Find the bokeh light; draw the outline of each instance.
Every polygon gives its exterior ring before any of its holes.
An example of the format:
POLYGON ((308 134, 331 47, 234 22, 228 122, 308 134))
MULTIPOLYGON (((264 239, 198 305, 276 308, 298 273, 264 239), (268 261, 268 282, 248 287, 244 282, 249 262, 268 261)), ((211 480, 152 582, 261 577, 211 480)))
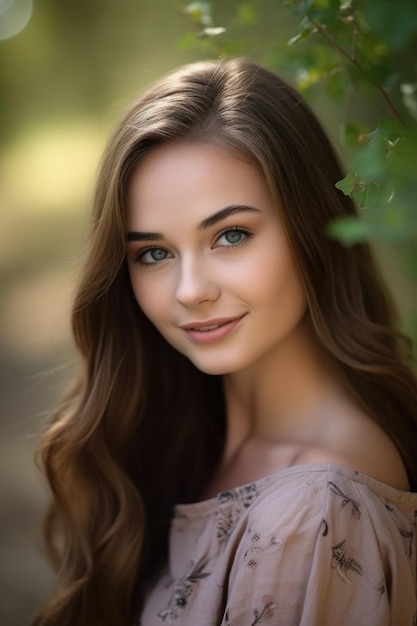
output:
POLYGON ((0 0, 0 40, 4 40, 15 36, 23 30, 28 23, 31 17, 33 9, 33 4, 32 0, 0 0))

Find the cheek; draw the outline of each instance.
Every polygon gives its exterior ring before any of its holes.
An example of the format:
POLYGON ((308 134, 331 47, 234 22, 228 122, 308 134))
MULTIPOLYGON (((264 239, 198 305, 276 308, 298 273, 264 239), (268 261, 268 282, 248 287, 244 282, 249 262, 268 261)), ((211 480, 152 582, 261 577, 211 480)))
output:
POLYGON ((141 310, 152 322, 158 320, 158 312, 160 317, 162 312, 166 309, 164 298, 164 291, 157 288, 154 281, 143 279, 139 280, 139 277, 130 275, 132 289, 136 300, 141 310))
POLYGON ((304 287, 286 243, 281 241, 274 245, 267 246, 257 255, 256 262, 248 263, 242 268, 240 283, 248 294, 252 294, 254 301, 269 303, 281 302, 284 307, 284 304, 292 305, 297 308, 305 308, 306 300, 304 287))

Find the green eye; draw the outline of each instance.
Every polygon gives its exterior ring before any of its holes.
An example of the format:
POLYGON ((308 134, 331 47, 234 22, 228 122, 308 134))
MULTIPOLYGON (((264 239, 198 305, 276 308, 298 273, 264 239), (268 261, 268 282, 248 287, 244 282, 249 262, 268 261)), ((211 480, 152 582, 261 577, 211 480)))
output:
POLYGON ((243 236, 243 232, 236 230, 232 230, 227 232, 224 234, 225 239, 231 244, 235 244, 240 242, 243 236))
POLYGON ((164 260, 167 256, 168 253, 165 250, 161 249, 153 249, 149 251, 149 253, 151 257, 154 261, 159 261, 164 260))
POLYGON ((251 233, 240 228, 235 227, 224 231, 218 238, 217 242, 219 246, 226 247, 231 247, 238 246, 244 243, 247 238, 251 237, 251 233))
POLYGON ((139 255, 138 260, 140 264, 147 265, 154 265, 167 259, 171 257, 167 250, 160 248, 154 247, 156 248, 150 248, 144 251, 139 255))

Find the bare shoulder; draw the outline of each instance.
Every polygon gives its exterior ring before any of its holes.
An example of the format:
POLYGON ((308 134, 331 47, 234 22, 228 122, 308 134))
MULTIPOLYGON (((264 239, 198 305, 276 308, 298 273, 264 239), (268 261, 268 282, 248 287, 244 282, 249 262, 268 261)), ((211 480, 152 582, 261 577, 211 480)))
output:
POLYGON ((377 423, 369 417, 363 414, 351 415, 348 420, 341 419, 324 445, 313 446, 302 450, 296 460, 296 464, 336 464, 349 467, 398 489, 408 491, 410 486, 404 463, 397 448, 391 439, 377 423))

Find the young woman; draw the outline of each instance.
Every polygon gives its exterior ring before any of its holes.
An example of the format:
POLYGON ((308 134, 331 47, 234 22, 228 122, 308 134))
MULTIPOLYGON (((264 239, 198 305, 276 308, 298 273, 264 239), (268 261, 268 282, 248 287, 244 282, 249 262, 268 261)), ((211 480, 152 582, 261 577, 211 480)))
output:
POLYGON ((132 106, 108 145, 98 181, 89 247, 73 309, 73 333, 81 358, 79 376, 55 413, 54 423, 42 442, 42 459, 55 498, 47 523, 48 544, 58 569, 57 586, 36 625, 106 626, 174 624, 240 626, 264 623, 297 626, 413 625, 416 619, 417 386, 411 370, 407 343, 396 333, 393 307, 366 244, 345 248, 325 235, 329 221, 355 212, 354 204, 334 187, 343 176, 332 147, 316 119, 299 95, 275 75, 245 59, 189 65, 162 79, 132 106))

